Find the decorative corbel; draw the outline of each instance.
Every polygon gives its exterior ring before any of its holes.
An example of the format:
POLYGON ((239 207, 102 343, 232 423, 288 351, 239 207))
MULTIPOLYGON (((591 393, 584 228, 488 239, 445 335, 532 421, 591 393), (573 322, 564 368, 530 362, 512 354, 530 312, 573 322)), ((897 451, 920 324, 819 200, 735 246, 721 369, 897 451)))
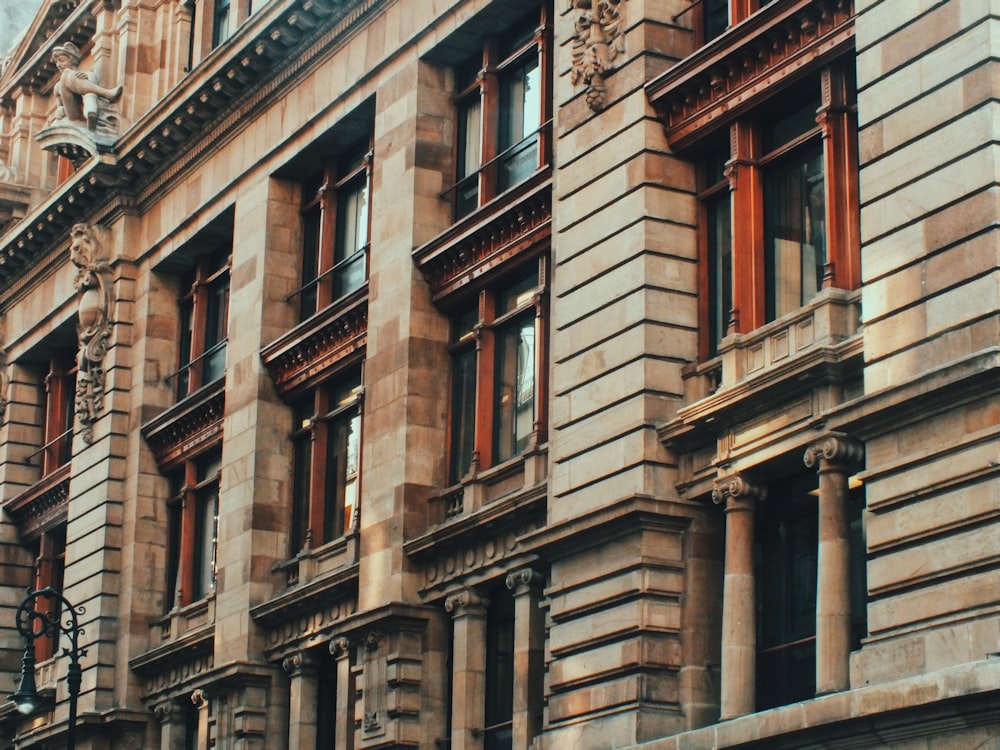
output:
POLYGON ((570 8, 576 15, 574 22, 574 34, 571 40, 572 62, 571 83, 575 86, 582 82, 586 85, 586 102, 593 112, 600 111, 606 104, 605 77, 616 68, 615 59, 625 53, 624 40, 624 0, 570 0, 570 8))
POLYGON ((103 410, 105 379, 103 360, 109 346, 112 329, 111 312, 112 299, 111 286, 111 270, 107 255, 109 234, 106 228, 79 223, 71 228, 70 260, 78 269, 74 284, 78 297, 78 324, 77 328, 79 345, 75 401, 75 412, 80 424, 83 439, 88 444, 93 441, 93 425, 103 410))

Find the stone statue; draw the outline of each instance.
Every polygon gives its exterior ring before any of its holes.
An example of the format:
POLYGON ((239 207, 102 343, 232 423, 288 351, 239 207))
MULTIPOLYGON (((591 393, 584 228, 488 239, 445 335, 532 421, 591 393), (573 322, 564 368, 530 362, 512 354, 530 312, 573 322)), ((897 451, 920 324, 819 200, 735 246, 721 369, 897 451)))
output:
POLYGON ((75 402, 75 412, 80 422, 84 441, 90 443, 93 439, 92 427, 103 408, 105 378, 103 360, 109 345, 112 327, 110 316, 112 299, 110 281, 111 269, 106 256, 105 241, 107 230, 78 222, 71 229, 70 260, 79 269, 73 283, 78 295, 78 330, 79 347, 75 402))
POLYGON ((98 75, 92 70, 89 74, 79 69, 81 55, 77 46, 70 42, 53 47, 52 58, 60 72, 59 78, 54 90, 59 103, 54 119, 56 121, 65 119, 75 123, 86 123, 88 129, 94 130, 98 122, 100 107, 98 97, 102 97, 110 103, 119 100, 123 90, 121 85, 108 89, 97 82, 98 75))

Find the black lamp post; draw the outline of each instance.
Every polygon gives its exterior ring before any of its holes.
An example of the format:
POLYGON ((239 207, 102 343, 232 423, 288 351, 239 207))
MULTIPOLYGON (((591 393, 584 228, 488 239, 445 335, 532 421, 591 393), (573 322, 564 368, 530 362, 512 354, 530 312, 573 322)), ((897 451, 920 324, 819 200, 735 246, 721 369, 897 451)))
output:
POLYGON ((62 594, 49 586, 39 590, 29 591, 16 610, 16 628, 26 642, 22 663, 22 668, 19 687, 10 697, 22 714, 30 715, 40 708, 45 701, 37 690, 35 680, 35 654, 34 641, 40 637, 56 638, 61 633, 69 638, 70 647, 63 647, 63 653, 70 659, 66 677, 69 700, 69 715, 67 733, 67 750, 75 750, 75 735, 77 712, 77 700, 80 691, 82 672, 78 659, 86 652, 79 649, 78 638, 83 631, 78 622, 78 615, 84 612, 83 607, 73 607, 62 594), (39 599, 54 600, 58 607, 39 612, 36 605, 39 599))

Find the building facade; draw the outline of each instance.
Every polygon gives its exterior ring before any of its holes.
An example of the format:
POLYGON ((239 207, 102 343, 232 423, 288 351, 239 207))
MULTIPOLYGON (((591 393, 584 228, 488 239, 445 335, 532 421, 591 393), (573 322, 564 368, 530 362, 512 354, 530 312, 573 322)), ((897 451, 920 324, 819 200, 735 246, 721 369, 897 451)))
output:
MULTIPOLYGON (((1000 565, 1000 295, 999 21, 985 0, 646 0, 47 0, 0 73, 0 562, 0 678, 16 688, 25 644, 15 620, 25 589, 52 586, 79 610, 82 677, 76 726, 78 748, 188 750, 450 748, 454 750, 1000 747, 1000 565)), ((66 638, 34 640, 42 705, 27 716, 0 702, 0 748, 62 748, 69 728, 66 638)), ((37 614, 67 617, 47 603, 37 614)))

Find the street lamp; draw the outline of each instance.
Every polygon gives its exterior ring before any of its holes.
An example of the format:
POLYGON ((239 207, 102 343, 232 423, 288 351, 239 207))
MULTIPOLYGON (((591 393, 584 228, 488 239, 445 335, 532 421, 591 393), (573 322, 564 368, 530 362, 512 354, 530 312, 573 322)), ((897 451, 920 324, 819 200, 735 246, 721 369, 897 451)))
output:
POLYGON ((10 697, 21 714, 30 715, 39 709, 45 701, 37 690, 35 680, 35 640, 40 637, 55 638, 62 633, 69 638, 70 647, 64 647, 62 653, 70 658, 66 679, 69 702, 69 713, 66 750, 75 750, 75 736, 78 696, 80 691, 82 672, 78 659, 86 653, 78 647, 79 636, 83 631, 78 622, 78 614, 83 614, 85 608, 72 606, 62 594, 50 586, 39 590, 29 591, 16 610, 16 628, 25 640, 25 645, 19 687, 10 697), (37 606, 38 599, 53 600, 57 607, 47 607, 40 611, 37 606))

